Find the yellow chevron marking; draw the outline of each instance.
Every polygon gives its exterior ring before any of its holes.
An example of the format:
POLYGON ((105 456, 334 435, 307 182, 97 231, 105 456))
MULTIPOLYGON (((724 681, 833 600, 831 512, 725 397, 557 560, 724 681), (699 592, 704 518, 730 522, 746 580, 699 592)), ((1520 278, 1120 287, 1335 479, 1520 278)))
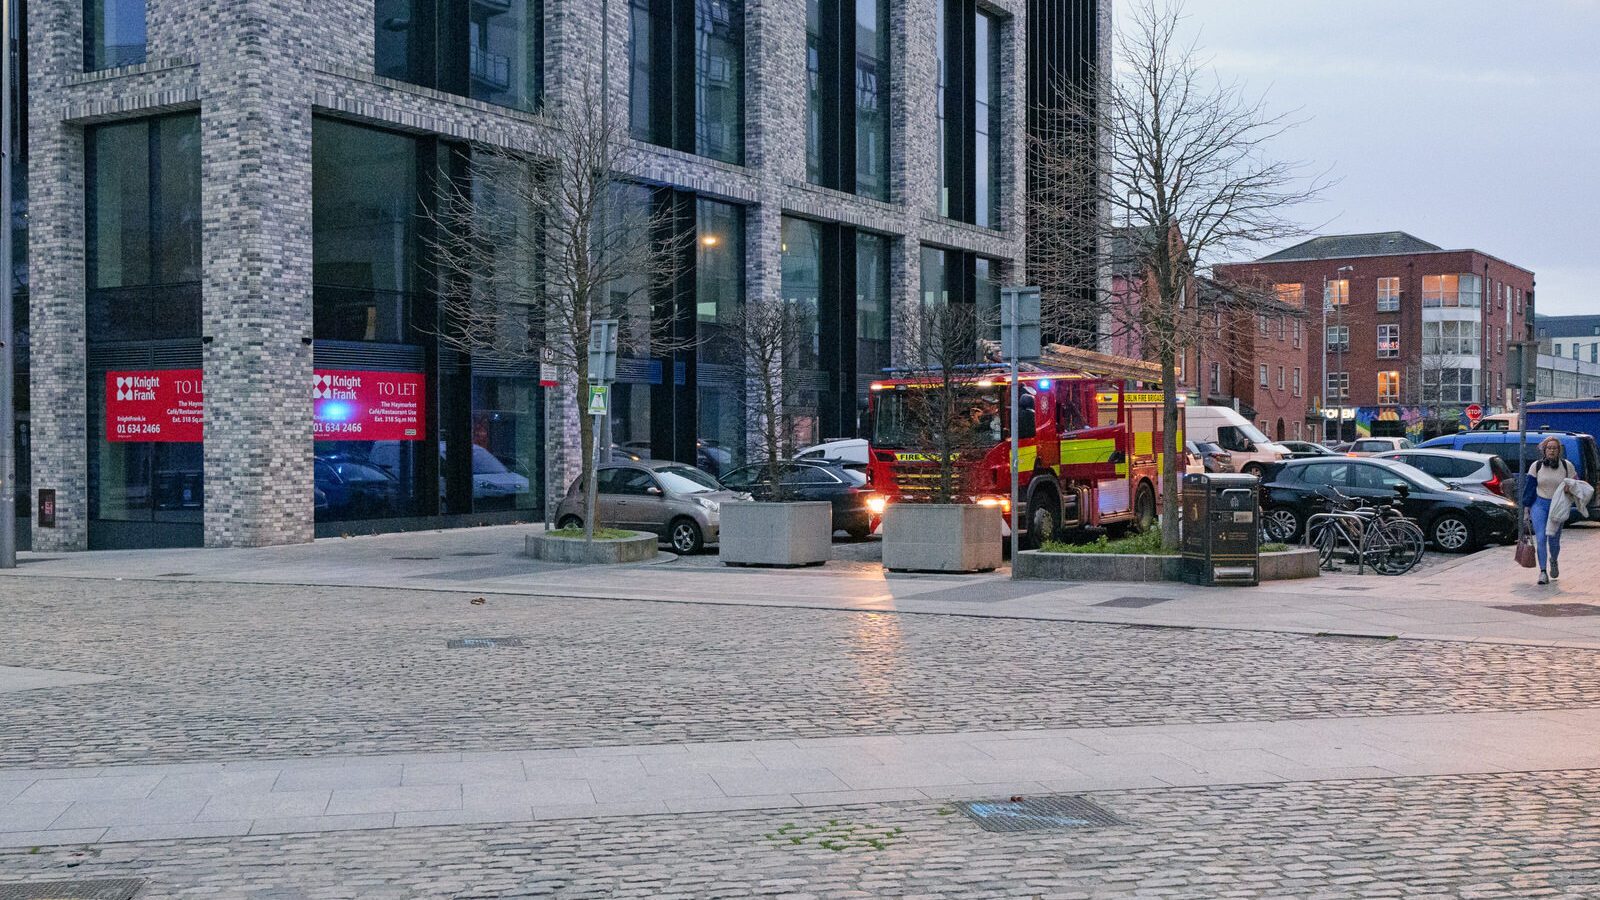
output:
POLYGON ((1060 457, 1063 465, 1108 462, 1115 450, 1115 439, 1080 439, 1062 441, 1060 457))

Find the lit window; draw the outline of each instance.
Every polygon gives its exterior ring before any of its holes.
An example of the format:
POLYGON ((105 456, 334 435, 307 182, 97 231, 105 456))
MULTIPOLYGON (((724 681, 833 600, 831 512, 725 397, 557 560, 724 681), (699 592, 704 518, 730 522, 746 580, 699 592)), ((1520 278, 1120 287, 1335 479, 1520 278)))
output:
POLYGON ((1398 310, 1401 296, 1399 277, 1387 277, 1377 279, 1377 312, 1392 312, 1398 310))
POLYGON ((1380 405, 1394 405, 1399 403, 1399 393, 1400 375, 1398 371, 1391 370, 1377 372, 1378 384, 1378 401, 1380 405))
POLYGON ((1324 301, 1324 308, 1348 305, 1349 295, 1349 281, 1345 279, 1327 281, 1325 290, 1324 301))
POLYGON ((1399 357, 1399 338, 1400 326, 1396 324, 1378 325, 1377 332, 1377 357, 1382 358, 1388 358, 1399 357))
POLYGON ((1275 291, 1279 300, 1284 303, 1295 306, 1304 306, 1304 285, 1300 283, 1280 283, 1275 285, 1275 291))

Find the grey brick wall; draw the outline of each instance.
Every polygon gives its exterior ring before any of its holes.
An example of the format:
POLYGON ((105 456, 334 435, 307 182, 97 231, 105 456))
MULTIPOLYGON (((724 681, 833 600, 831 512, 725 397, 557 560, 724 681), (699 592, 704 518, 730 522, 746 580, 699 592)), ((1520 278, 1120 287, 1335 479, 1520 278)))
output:
MULTIPOLYGON (((30 4, 31 232, 34 484, 58 490, 58 529, 34 531, 34 546, 45 551, 86 547, 87 493, 84 369, 83 125, 197 106, 201 110, 204 222, 204 359, 207 397, 205 541, 213 547, 304 541, 312 535, 310 399, 311 268, 310 128, 316 114, 336 115, 411 131, 527 148, 546 125, 537 117, 373 76, 373 0, 149 0, 149 64, 109 73, 82 73, 82 0, 37 0, 30 4)), ((636 176, 747 204, 747 292, 770 296, 779 286, 779 226, 784 213, 850 223, 895 237, 891 276, 895 305, 903 313, 918 299, 918 256, 923 241, 998 257, 1018 272, 1023 253, 1020 196, 1023 2, 1012 0, 984 4, 1005 18, 1002 70, 1007 92, 1002 192, 1004 232, 943 221, 936 216, 934 0, 901 0, 892 4, 892 203, 882 203, 817 188, 804 182, 805 63, 804 0, 746 0, 746 166, 734 166, 637 144, 636 176)), ((546 96, 557 102, 600 80, 601 0, 553 0, 547 3, 546 96)), ((557 500, 575 471, 576 409, 554 390, 546 395, 546 494, 557 500)), ((620 116, 627 110, 627 3, 610 0, 610 100, 620 116)))

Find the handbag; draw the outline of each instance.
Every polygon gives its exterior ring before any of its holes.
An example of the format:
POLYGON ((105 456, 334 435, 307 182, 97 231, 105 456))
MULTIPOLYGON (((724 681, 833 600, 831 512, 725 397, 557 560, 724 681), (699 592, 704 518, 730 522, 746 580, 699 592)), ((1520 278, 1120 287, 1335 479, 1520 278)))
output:
POLYGON ((1536 564, 1536 552, 1531 537, 1524 533, 1519 539, 1515 553, 1515 558, 1518 565, 1524 568, 1533 568, 1536 564))

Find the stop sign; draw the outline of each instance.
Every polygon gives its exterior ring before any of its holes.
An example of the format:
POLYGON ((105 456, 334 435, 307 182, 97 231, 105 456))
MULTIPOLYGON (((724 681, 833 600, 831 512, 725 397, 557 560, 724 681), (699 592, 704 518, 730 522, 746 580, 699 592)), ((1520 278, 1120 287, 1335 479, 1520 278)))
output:
POLYGON ((1482 406, 1476 404, 1471 404, 1465 408, 1465 413, 1470 425, 1475 427, 1481 419, 1483 414, 1482 406))

